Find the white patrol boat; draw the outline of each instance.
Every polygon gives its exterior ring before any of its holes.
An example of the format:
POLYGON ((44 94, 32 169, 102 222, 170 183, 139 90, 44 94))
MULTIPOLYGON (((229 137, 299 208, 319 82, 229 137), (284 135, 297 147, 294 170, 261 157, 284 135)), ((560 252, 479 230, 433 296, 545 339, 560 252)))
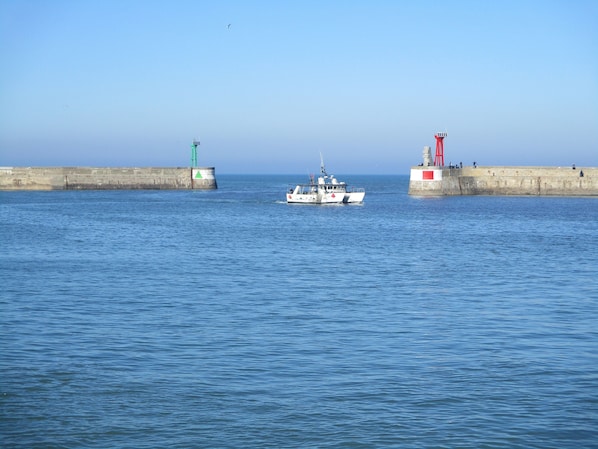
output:
POLYGON ((323 204, 358 203, 363 202, 365 195, 365 190, 362 188, 351 188, 344 182, 340 182, 332 175, 328 175, 325 168, 322 156, 321 161, 320 175, 316 183, 313 175, 310 175, 310 184, 299 184, 294 187, 289 189, 287 193, 287 203, 323 204))

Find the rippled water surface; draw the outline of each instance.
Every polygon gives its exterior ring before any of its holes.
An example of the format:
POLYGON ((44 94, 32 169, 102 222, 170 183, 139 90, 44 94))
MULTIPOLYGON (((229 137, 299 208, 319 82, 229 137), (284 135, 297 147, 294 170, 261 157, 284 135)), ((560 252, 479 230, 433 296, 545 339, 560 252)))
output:
POLYGON ((304 181, 302 176, 219 176, 218 191, 0 192, 0 355, 0 446, 9 448, 283 448, 598 448, 598 198, 465 197, 425 199, 408 197, 406 176, 338 176, 367 189, 364 205, 332 206, 286 205, 283 197, 288 183, 304 181))

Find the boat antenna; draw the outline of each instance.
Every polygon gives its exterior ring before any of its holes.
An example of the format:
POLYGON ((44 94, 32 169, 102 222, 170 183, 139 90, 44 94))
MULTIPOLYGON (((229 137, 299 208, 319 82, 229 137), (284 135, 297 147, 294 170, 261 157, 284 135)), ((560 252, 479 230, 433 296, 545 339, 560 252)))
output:
POLYGON ((327 174, 324 163, 322 154, 320 151, 321 165, 320 171, 323 175, 327 176, 327 174))

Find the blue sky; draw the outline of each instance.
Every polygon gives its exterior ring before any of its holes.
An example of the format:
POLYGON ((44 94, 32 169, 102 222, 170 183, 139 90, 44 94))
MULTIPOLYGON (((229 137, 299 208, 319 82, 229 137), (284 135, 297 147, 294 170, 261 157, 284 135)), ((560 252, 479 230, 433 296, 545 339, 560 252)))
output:
POLYGON ((317 170, 321 151, 331 172, 350 174, 405 174, 420 161, 423 145, 435 146, 434 132, 446 130, 445 162, 487 165, 559 165, 598 166, 598 1, 380 1, 143 1, 127 0, 79 1, 7 0, 0 3, 0 166, 189 166, 191 140, 200 139, 199 165, 216 166, 216 173, 304 173, 317 170))

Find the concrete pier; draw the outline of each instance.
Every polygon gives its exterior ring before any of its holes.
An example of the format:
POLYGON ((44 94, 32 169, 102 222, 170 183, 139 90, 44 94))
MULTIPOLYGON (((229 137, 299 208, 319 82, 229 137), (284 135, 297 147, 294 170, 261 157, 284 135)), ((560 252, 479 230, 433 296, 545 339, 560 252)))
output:
POLYGON ((217 189, 214 167, 160 168, 156 167, 126 168, 106 167, 102 168, 90 167, 0 167, 0 190, 120 190, 143 189, 159 190, 174 189, 217 189))
POLYGON ((528 195, 543 196, 598 196, 598 167, 542 167, 520 166, 484 166, 455 168, 428 166, 411 167, 411 173, 408 194, 419 196, 474 195, 515 195, 524 196, 528 195))

